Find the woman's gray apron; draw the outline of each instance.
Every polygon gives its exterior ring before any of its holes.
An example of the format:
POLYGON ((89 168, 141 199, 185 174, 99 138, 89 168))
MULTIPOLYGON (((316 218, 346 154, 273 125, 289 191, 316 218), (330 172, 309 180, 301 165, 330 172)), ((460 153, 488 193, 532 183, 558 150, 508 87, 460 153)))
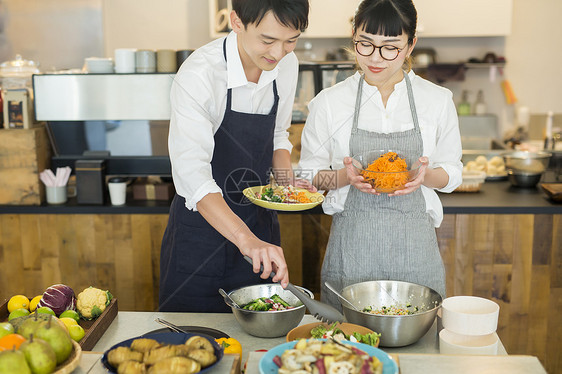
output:
MULTIPOLYGON (((355 283, 374 280, 399 280, 425 285, 445 296, 445 274, 443 262, 438 249, 435 229, 431 218, 426 211, 425 199, 420 188, 409 194, 400 196, 374 195, 363 193, 351 186, 345 203, 343 211, 334 215, 328 244, 322 268, 322 300, 342 310, 337 297, 323 284, 327 281, 340 290, 355 283)), ((367 131, 357 128, 362 95, 363 77, 359 82, 350 141, 350 151, 351 155, 373 150, 399 150, 406 156, 408 165, 414 164, 423 153, 423 144, 410 81, 408 75, 404 73, 414 128, 406 131, 386 134, 367 131)))

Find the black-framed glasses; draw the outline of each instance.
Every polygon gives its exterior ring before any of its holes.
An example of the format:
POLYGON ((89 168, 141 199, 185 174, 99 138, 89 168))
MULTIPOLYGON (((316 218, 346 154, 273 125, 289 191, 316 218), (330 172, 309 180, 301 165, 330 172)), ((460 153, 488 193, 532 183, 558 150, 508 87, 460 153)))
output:
POLYGON ((358 54, 365 57, 371 56, 375 51, 378 47, 380 56, 385 60, 390 61, 395 60, 404 48, 398 48, 394 46, 389 45, 377 46, 370 42, 365 40, 361 40, 357 41, 354 40, 355 49, 358 54))

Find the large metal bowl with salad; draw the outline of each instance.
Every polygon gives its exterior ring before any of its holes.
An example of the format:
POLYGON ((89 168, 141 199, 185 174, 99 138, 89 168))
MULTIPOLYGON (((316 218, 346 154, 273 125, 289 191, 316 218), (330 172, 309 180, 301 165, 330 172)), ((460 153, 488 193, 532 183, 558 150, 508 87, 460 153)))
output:
MULTIPOLYGON (((241 308, 229 305, 237 321, 245 332, 251 335, 259 337, 279 337, 285 335, 300 323, 304 316, 306 308, 299 299, 289 291, 284 289, 278 284, 264 284, 244 287, 229 292, 228 294, 241 308)), ((304 288, 296 286, 312 298, 315 298, 312 292, 304 288)))
POLYGON ((343 311, 347 321, 353 323, 367 327, 381 334, 380 341, 380 347, 399 347, 413 344, 423 337, 431 327, 435 320, 438 310, 442 303, 442 298, 435 290, 422 285, 406 282, 386 280, 388 281, 370 281, 358 283, 344 288, 341 293, 343 297, 350 301, 358 310, 352 308, 344 302, 342 303, 343 311))

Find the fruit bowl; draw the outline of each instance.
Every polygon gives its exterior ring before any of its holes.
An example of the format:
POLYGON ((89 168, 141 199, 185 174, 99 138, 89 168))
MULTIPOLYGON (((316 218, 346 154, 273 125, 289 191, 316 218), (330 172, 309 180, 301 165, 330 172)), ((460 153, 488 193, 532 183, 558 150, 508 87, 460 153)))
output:
POLYGON ((421 164, 417 163, 414 165, 407 165, 405 171, 378 171, 368 170, 369 166, 375 161, 390 152, 396 154, 396 156, 389 157, 389 162, 403 162, 399 159, 405 160, 407 159, 403 152, 396 150, 374 150, 352 156, 354 165, 358 171, 363 177, 366 183, 369 183, 378 193, 392 193, 398 190, 404 189, 404 185, 415 178, 418 174, 421 164))
POLYGON ((73 345, 73 351, 66 361, 56 367, 54 374, 67 374, 73 372, 79 365, 82 354, 82 350, 80 346, 76 341, 72 341, 73 345))

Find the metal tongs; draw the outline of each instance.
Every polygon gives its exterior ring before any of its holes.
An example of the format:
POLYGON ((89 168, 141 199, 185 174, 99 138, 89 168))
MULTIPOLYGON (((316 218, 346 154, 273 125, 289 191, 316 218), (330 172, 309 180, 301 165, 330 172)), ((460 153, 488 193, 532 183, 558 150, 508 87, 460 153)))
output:
POLYGON ((156 322, 161 324, 167 327, 173 331, 173 332, 184 333, 188 333, 188 332, 173 324, 165 320, 158 318, 156 318, 155 321, 156 322))
MULTIPOLYGON (((311 298, 291 283, 289 282, 286 288, 288 290, 296 296, 307 308, 313 316, 323 322, 333 323, 336 322, 343 322, 344 317, 338 310, 331 306, 311 298)), ((245 260, 251 264, 253 264, 252 258, 244 256, 245 260)), ((271 272, 269 277, 274 277, 276 273, 271 272)), ((260 271, 263 272, 263 266, 262 264, 260 271)))

